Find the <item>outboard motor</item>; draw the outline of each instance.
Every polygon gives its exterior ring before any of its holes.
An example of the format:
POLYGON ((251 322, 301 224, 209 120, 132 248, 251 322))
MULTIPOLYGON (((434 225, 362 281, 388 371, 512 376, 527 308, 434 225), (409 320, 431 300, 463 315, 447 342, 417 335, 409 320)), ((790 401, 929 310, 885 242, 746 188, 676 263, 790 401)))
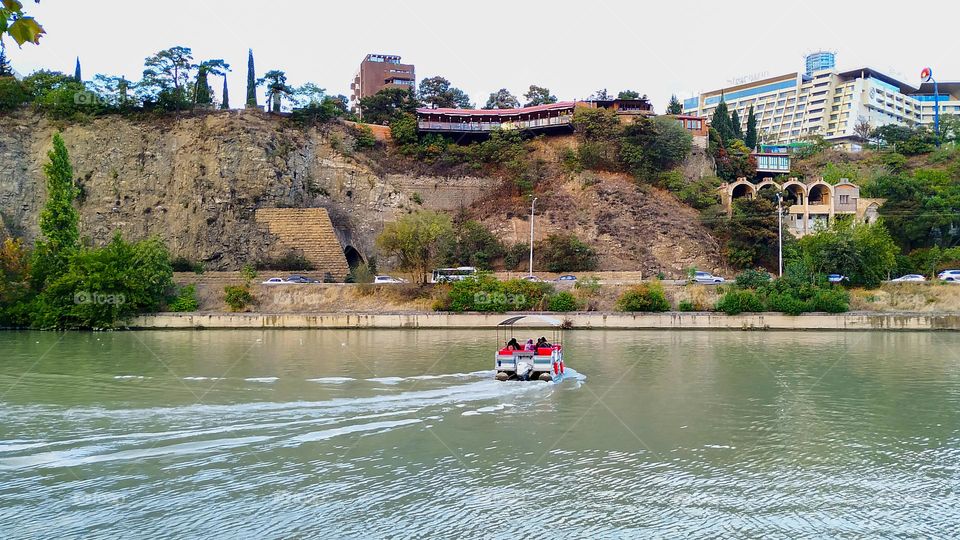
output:
POLYGON ((518 361, 516 365, 517 369, 516 373, 519 380, 526 381, 530 380, 530 376, 533 370, 533 365, 525 362, 520 362, 518 361))

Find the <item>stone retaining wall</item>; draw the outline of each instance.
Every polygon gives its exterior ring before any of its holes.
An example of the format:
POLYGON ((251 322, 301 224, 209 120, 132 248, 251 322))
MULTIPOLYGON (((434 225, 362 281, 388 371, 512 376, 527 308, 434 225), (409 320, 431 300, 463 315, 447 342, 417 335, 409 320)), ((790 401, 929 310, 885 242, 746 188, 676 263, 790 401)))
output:
MULTIPOLYGON (((567 321, 571 329, 633 329, 694 330, 906 330, 919 331, 942 330, 960 330, 960 313, 874 313, 860 312, 841 314, 810 314, 791 316, 775 313, 744 314, 735 316, 713 313, 686 313, 634 314, 593 312, 589 313, 551 314, 556 318, 567 321)), ((130 327, 140 329, 207 328, 320 328, 333 329, 362 328, 406 328, 419 329, 442 328, 493 328, 509 314, 449 313, 332 313, 298 314, 242 313, 166 313, 136 317, 131 322, 130 327)), ((531 319, 527 327, 544 326, 544 323, 531 319)))

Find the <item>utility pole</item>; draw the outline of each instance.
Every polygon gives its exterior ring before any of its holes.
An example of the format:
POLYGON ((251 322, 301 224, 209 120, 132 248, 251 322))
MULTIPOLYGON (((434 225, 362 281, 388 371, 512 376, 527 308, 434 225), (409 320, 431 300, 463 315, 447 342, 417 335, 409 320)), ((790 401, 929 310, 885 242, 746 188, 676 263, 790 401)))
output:
POLYGON ((534 216, 535 204, 538 198, 534 197, 532 200, 531 208, 530 227, 530 244, 529 267, 529 275, 533 275, 533 261, 534 239, 534 216))
POLYGON ((782 242, 782 212, 781 207, 782 199, 782 195, 778 192, 777 197, 778 230, 778 277, 782 277, 783 273, 783 265, 782 242))

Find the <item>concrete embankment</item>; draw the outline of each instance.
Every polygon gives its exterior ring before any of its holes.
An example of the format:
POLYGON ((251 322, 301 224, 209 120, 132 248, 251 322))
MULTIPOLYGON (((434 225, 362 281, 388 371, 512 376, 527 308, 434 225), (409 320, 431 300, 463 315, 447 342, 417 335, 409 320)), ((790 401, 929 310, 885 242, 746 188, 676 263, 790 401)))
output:
MULTIPOLYGON (((758 313, 733 316, 717 313, 613 313, 591 312, 579 313, 546 314, 562 321, 571 329, 752 330, 898 330, 911 331, 960 330, 960 313, 892 313, 854 312, 842 314, 809 314, 790 316, 777 313, 758 313)), ((185 328, 238 329, 290 328, 295 329, 403 328, 418 329, 474 328, 493 328, 511 314, 457 313, 431 313, 424 313, 219 313, 165 313, 135 317, 128 326, 135 329, 181 329, 185 328)), ((531 327, 545 326, 543 322, 531 318, 517 324, 531 327)))

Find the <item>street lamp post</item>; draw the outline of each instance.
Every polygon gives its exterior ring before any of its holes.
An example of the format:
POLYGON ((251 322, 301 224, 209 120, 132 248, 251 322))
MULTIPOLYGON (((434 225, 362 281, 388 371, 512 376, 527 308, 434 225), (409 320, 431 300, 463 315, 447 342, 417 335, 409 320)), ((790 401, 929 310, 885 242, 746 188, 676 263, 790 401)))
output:
POLYGON ((779 192, 777 196, 778 230, 778 277, 782 277, 783 273, 783 265, 782 242, 782 212, 781 207, 782 197, 779 192))
POLYGON ((534 239, 534 216, 535 204, 538 198, 534 197, 532 200, 531 208, 530 227, 530 243, 529 266, 529 275, 533 275, 533 261, 534 239))

